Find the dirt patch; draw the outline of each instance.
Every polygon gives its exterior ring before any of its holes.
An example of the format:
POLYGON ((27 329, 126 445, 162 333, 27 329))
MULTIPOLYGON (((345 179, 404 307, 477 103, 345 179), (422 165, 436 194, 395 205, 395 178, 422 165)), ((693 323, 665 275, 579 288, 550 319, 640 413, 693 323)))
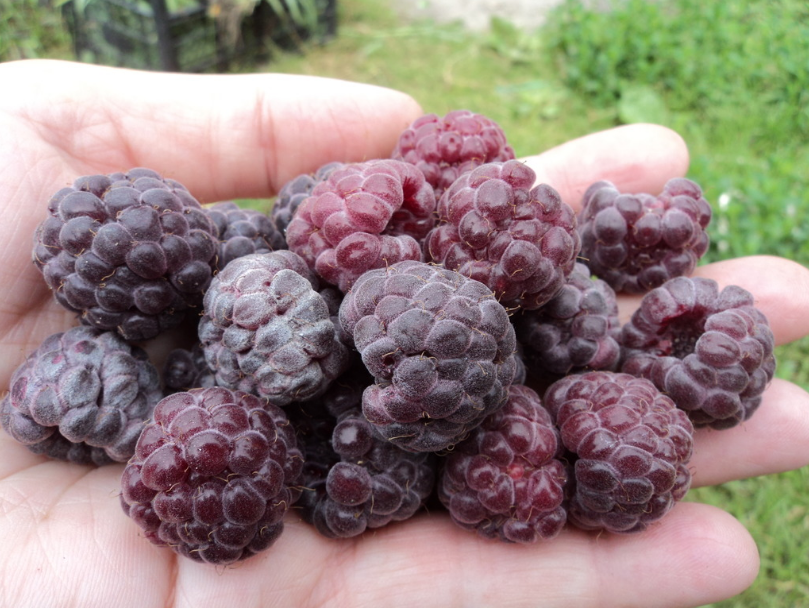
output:
POLYGON ((498 16, 526 30, 532 30, 542 25, 549 10, 560 4, 563 0, 426 0, 401 2, 394 0, 393 5, 402 16, 409 19, 429 19, 439 23, 459 22, 472 31, 484 31, 489 28, 491 16, 498 16))

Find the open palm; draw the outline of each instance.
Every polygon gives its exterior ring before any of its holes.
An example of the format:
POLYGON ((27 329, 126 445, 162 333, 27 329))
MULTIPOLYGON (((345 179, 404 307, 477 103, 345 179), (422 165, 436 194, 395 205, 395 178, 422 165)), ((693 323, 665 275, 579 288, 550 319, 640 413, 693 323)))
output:
MULTIPOLYGON (((119 508, 120 465, 97 468, 44 460, 0 432, 0 604, 17 608, 47 606, 206 606, 442 606, 696 606, 740 593, 758 573, 756 544, 737 521, 716 507, 684 502, 646 532, 631 536, 596 535, 567 530, 550 542, 525 547, 486 541, 455 527, 444 513, 428 513, 351 540, 327 540, 290 513, 281 539, 266 552, 224 569, 196 563, 149 544, 119 508)), ((422 113, 415 101, 398 92, 337 81, 293 76, 196 76, 143 73, 67 63, 33 61, 0 65, 0 261, 0 387, 5 389, 15 368, 45 337, 76 324, 75 317, 57 305, 30 258, 34 228, 45 217, 47 198, 79 176, 147 166, 183 183, 202 202, 271 195, 288 179, 333 160, 354 161, 388 156, 400 131, 422 113)), ((688 163, 687 149, 676 133, 651 125, 639 125, 593 134, 527 160, 542 181, 553 185, 574 208, 590 182, 608 178, 622 190, 658 192, 669 178, 685 174, 688 163)), ((809 463, 809 396, 797 386, 776 379, 766 391, 763 406, 749 422, 728 431, 699 430, 691 466, 696 486, 792 469, 809 463)), ((749 289, 771 322, 778 344, 809 334, 809 270, 781 258, 756 257, 702 266, 696 274, 749 289)), ((620 302, 624 319, 636 305, 637 297, 620 302)))

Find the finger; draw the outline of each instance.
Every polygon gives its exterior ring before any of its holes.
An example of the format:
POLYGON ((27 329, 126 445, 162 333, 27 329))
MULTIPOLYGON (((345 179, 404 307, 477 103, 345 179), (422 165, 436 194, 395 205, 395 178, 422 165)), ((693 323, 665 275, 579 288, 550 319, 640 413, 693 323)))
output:
POLYGON ((809 465, 809 392, 785 380, 775 379, 764 393, 762 403, 749 420, 729 429, 719 431, 707 428, 697 430, 695 436, 695 451, 689 466, 693 474, 694 487, 718 484, 733 480, 794 470, 809 465))
MULTIPOLYGON (((524 546, 488 541, 454 526, 445 515, 427 515, 403 524, 395 524, 351 541, 312 539, 310 530, 290 526, 270 551, 219 577, 211 577, 208 569, 182 559, 178 567, 178 607, 194 607, 213 597, 222 598, 205 605, 222 608, 242 590, 253 585, 252 599, 263 598, 266 606, 289 606, 290 597, 303 597, 298 606, 346 605, 351 606, 506 606, 576 606, 581 608, 637 605, 658 607, 697 606, 737 594, 752 582, 759 566, 755 544, 741 525, 726 513, 707 505, 683 503, 647 532, 633 536, 596 535, 567 530, 550 542, 524 546), (318 563, 315 556, 325 552, 331 559, 318 563)), ((253 605, 247 598, 241 605, 253 605)))
POLYGON ((592 183, 601 180, 609 180, 622 192, 658 194, 669 179, 684 176, 688 168, 689 158, 686 144, 678 134, 665 127, 649 124, 635 124, 610 129, 581 137, 551 149, 539 155, 526 158, 526 162, 537 174, 537 182, 549 184, 557 190, 565 201, 578 211, 585 191, 592 183))
MULTIPOLYGON (((729 285, 737 285, 751 292, 754 297, 756 306, 767 318, 775 336, 776 344, 784 344, 809 335, 809 317, 806 313, 809 308, 809 269, 790 260, 772 256, 750 256, 700 266, 696 268, 693 276, 705 277, 717 281, 720 290, 729 285)), ((622 295, 619 299, 619 316, 622 323, 626 323, 639 305, 642 297, 622 295)))
POLYGON ((355 161, 389 156, 400 133, 422 112, 417 103, 405 94, 375 86, 307 76, 260 74, 238 75, 198 75, 145 72, 52 61, 32 61, 6 64, 0 74, 6 90, 18 93, 5 96, 0 109, 23 120, 33 132, 59 150, 78 175, 119 171, 136 166, 147 166, 181 182, 204 202, 243 197, 268 197, 289 179, 331 161, 355 161))

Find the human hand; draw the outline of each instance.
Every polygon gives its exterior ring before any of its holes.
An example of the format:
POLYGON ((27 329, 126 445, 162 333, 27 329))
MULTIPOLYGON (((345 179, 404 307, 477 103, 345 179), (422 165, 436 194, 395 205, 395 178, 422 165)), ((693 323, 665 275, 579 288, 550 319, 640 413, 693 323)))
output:
MULTIPOLYGON (((738 521, 716 507, 682 502, 648 531, 632 536, 596 535, 568 529, 552 541, 525 546, 486 541, 453 525, 445 513, 422 513, 413 519, 348 540, 326 540, 291 512, 281 538, 267 551, 223 570, 193 562, 150 544, 118 506, 121 465, 97 468, 44 460, 0 432, 0 596, 3 606, 242 606, 499 606, 695 606, 735 595, 751 583, 759 568, 755 543, 738 521)), ((416 103, 401 93, 336 81, 275 75, 203 76, 152 74, 66 63, 37 61, 1 64, 0 138, 0 282, 0 387, 7 387, 13 371, 46 336, 75 325, 74 315, 58 305, 29 258, 35 226, 44 218, 47 198, 78 176, 147 166, 183 183, 201 202, 270 196, 288 179, 333 160, 352 161, 388 156, 400 131, 422 112, 416 103)), ((606 178, 624 191, 658 192, 669 178, 684 175, 689 161, 683 141, 668 129, 639 124, 595 134, 527 159, 541 181, 552 185, 576 208, 588 184, 606 178)), ((789 382, 775 380, 765 393, 763 404, 750 421, 727 431, 699 430, 691 466, 695 486, 794 469, 809 463, 809 394, 789 382)), ((749 289, 770 321, 778 344, 809 335, 809 270, 787 260, 757 257, 700 266, 696 274, 749 289)), ((625 321, 638 299, 626 297, 620 302, 625 321)))

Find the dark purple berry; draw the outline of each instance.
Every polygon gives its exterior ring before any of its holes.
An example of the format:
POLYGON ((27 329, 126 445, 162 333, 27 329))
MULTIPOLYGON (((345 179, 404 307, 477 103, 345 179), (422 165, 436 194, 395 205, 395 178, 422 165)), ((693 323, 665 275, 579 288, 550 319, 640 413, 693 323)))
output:
POLYGON ((217 269, 221 270, 233 259, 256 253, 268 253, 276 250, 287 249, 285 240, 270 218, 256 209, 241 209, 235 202, 228 201, 215 204, 205 209, 212 221, 216 227, 219 241, 216 265, 217 269))
POLYGON ((346 293, 358 277, 368 270, 384 267, 403 260, 422 260, 420 242, 434 224, 435 198, 432 188, 418 169, 407 163, 394 160, 373 160, 368 162, 346 165, 332 172, 327 180, 317 185, 310 196, 299 207, 287 229, 286 236, 290 250, 300 255, 321 278, 346 293))
POLYGON ((49 217, 38 226, 34 240, 33 259, 60 304, 79 314, 83 324, 106 330, 116 330, 127 340, 146 340, 180 323, 186 310, 200 305, 203 293, 210 283, 216 254, 216 229, 196 199, 178 182, 163 178, 152 170, 139 168, 123 173, 82 177, 53 195, 48 205, 49 217))
POLYGON ((167 392, 187 391, 196 388, 205 388, 215 386, 215 372, 211 370, 206 361, 205 356, 200 344, 196 344, 191 350, 180 348, 175 349, 170 352, 163 367, 163 382, 167 392))
POLYGON ((345 297, 340 310, 340 322, 346 333, 351 335, 366 367, 376 379, 376 384, 365 389, 363 397, 363 412, 381 436, 406 449, 414 451, 440 451, 456 443, 489 414, 502 407, 517 371, 515 334, 507 312, 485 285, 450 270, 420 262, 407 261, 363 274, 345 297))
MULTIPOLYGON (((305 458, 301 479, 302 493, 297 505, 304 520, 314 525, 321 534, 330 538, 344 538, 356 536, 368 529, 375 529, 396 521, 407 520, 422 506, 432 491, 435 477, 433 457, 428 454, 407 452, 378 437, 360 411, 361 394, 355 394, 353 407, 343 410, 338 417, 333 417, 319 400, 289 407, 291 420, 299 435, 305 458)), ((345 394, 337 400, 345 404, 345 394)), ((334 386, 323 397, 328 398, 334 386)))
POLYGON ((329 383, 345 371, 349 364, 348 348, 339 340, 335 324, 337 320, 327 302, 315 289, 317 282, 302 259, 291 251, 283 250, 266 254, 253 254, 236 259, 214 278, 204 300, 204 312, 199 325, 199 337, 208 367, 214 371, 217 385, 254 394, 282 406, 294 401, 307 400, 325 391, 329 383))
POLYGON ((289 421, 281 409, 247 393, 215 387, 174 394, 165 398, 155 407, 153 421, 144 427, 133 456, 123 472, 121 502, 123 509, 141 528, 147 539, 157 545, 169 547, 177 553, 195 560, 216 564, 229 564, 264 550, 274 543, 283 530, 283 516, 298 497, 296 486, 302 465, 302 457, 289 421))
POLYGON ((762 401, 762 393, 773 377, 776 363, 773 353, 774 337, 766 317, 755 307, 753 296, 741 287, 730 285, 720 292, 716 283, 710 279, 679 277, 669 281, 645 295, 630 321, 622 329, 621 339, 624 352, 622 371, 652 380, 656 386, 670 396, 679 407, 687 412, 696 426, 708 426, 718 429, 732 427, 750 418, 762 401))
POLYGON ((604 181, 596 182, 585 192, 579 225, 582 241, 581 254, 594 274, 611 285, 616 292, 644 293, 663 284, 668 279, 691 274, 700 258, 708 249, 709 239, 706 229, 710 221, 712 212, 698 185, 686 178, 675 178, 668 182, 660 195, 620 193, 612 183, 604 181))
POLYGON ((584 264, 577 263, 561 289, 549 302, 537 310, 525 311, 516 316, 514 322, 518 340, 523 346, 530 370, 535 373, 542 372, 561 375, 586 370, 602 370, 615 371, 619 363, 621 352, 619 341, 620 327, 616 297, 611 287, 602 280, 591 278, 589 270, 584 264))
POLYGON ((141 428, 162 396, 158 373, 142 349, 128 344, 114 332, 106 332, 83 325, 48 337, 13 374, 9 392, 0 403, 0 424, 12 437, 35 453, 73 462, 102 464, 127 461, 133 453, 141 428))
POLYGON ((497 123, 482 115, 466 110, 454 110, 442 117, 430 113, 417 119, 401 135, 392 155, 394 159, 402 160, 418 167, 435 190, 438 198, 462 174, 482 164, 507 161, 515 158, 514 151, 507 143, 505 134, 497 123))
POLYGON ((533 390, 523 385, 511 385, 506 405, 490 416, 443 460, 437 493, 455 523, 466 529, 474 530, 483 536, 509 542, 530 543, 555 537, 566 523, 566 513, 563 505, 567 475, 564 464, 558 457, 561 453, 561 442, 550 416, 533 390))
POLYGON ((535 174, 528 166, 516 160, 500 163, 488 163, 460 176, 442 196, 438 204, 438 223, 425 240, 425 258, 487 285, 504 306, 536 309, 543 305, 559 291, 573 268, 580 246, 575 213, 550 186, 543 184, 534 187, 535 174))
POLYGON ((603 530, 619 533, 640 532, 664 516, 676 502, 684 497, 690 486, 691 474, 687 466, 693 451, 693 427, 686 414, 648 380, 614 372, 596 371, 564 377, 551 385, 545 393, 544 404, 555 420, 572 469, 569 488, 568 521, 583 530, 603 530))

